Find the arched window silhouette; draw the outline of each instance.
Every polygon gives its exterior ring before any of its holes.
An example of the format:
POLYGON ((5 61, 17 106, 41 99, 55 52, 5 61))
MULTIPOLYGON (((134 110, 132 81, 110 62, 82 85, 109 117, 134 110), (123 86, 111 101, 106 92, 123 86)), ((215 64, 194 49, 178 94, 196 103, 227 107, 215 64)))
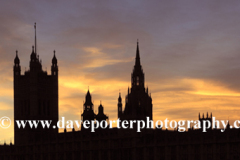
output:
POLYGON ((137 75, 136 80, 136 84, 138 87, 139 83, 139 77, 137 75))

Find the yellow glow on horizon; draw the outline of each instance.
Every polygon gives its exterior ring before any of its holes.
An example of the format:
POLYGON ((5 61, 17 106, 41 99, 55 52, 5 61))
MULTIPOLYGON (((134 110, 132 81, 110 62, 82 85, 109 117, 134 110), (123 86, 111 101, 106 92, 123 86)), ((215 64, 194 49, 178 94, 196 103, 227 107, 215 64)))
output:
POLYGON ((221 85, 216 84, 215 82, 206 80, 198 79, 183 79, 182 81, 191 85, 194 89, 194 91, 190 91, 187 93, 195 94, 211 96, 240 96, 240 93, 235 92, 221 85))
MULTIPOLYGON (((167 118, 170 120, 197 119, 199 113, 213 112, 213 115, 219 119, 227 119, 229 115, 236 114, 231 117, 233 119, 239 119, 238 115, 240 112, 236 109, 240 106, 238 97, 240 94, 232 90, 221 84, 212 81, 201 79, 196 79, 182 78, 184 79, 170 80, 159 85, 155 83, 148 83, 149 91, 153 89, 152 95, 153 103, 153 120, 163 120, 167 118), (175 89, 180 88, 179 91, 175 89)), ((92 77, 87 77, 83 75, 81 76, 59 76, 59 109, 60 113, 59 116, 65 116, 69 119, 75 120, 76 119, 80 119, 81 112, 83 109, 83 102, 89 86, 90 92, 92 95, 92 99, 94 102, 94 110, 97 110, 101 100, 104 107, 104 113, 108 115, 110 120, 117 120, 117 101, 119 90, 120 88, 121 90, 123 102, 123 107, 125 107, 125 96, 127 93, 127 87, 132 83, 130 81, 123 81, 115 79, 99 80, 92 77)), ((13 89, 3 88, 0 93, 3 95, 7 95, 13 97, 13 89)), ((8 130, 8 134, 2 134, 3 138, 0 140, 7 139, 7 142, 13 135, 13 128, 8 130)), ((1 107, 0 108, 1 111, 11 110, 14 108, 6 103, 0 103, 1 107)))
POLYGON ((13 108, 11 107, 7 104, 3 102, 0 102, 0 110, 9 110, 13 108))

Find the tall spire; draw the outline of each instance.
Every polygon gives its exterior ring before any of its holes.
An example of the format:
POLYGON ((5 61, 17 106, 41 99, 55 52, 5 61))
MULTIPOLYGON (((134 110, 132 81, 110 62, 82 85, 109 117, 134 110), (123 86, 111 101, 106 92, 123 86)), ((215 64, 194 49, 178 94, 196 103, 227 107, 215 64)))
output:
POLYGON ((140 87, 142 89, 144 89, 144 75, 141 64, 140 63, 140 59, 139 44, 137 40, 137 45, 136 54, 135 63, 132 75, 132 86, 139 88, 140 87))
POLYGON ((36 31, 36 21, 34 25, 35 33, 35 53, 37 53, 37 44, 36 31))
POLYGON ((140 60, 139 47, 139 43, 137 39, 137 46, 136 53, 135 64, 136 66, 140 66, 140 60))

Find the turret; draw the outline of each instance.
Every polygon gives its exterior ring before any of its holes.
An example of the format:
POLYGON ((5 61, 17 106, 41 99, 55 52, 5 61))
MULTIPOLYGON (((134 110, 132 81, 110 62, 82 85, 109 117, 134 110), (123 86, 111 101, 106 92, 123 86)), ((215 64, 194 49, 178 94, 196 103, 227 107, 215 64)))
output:
POLYGON ((55 49, 54 51, 54 55, 52 59, 51 73, 52 75, 56 75, 57 77, 58 73, 58 69, 57 60, 55 53, 55 49))
POLYGON ((102 105, 100 101, 100 104, 98 108, 98 114, 103 114, 104 113, 103 109, 104 110, 102 105))
POLYGON ((201 119, 200 112, 199 115, 199 120, 201 124, 200 124, 202 128, 203 124, 203 121, 209 121, 211 125, 209 129, 206 130, 211 130, 212 128, 212 112, 210 117, 208 114, 208 113, 207 111, 206 118, 204 118, 204 112, 201 119))
POLYGON ((91 93, 90 95, 89 89, 88 91, 85 98, 85 102, 83 108, 84 112, 83 110, 82 117, 82 121, 89 120, 89 121, 94 120, 96 115, 94 114, 93 109, 94 111, 92 100, 91 93))
POLYGON ((42 71, 42 66, 39 60, 39 55, 38 57, 34 50, 34 46, 32 46, 32 52, 30 56, 30 71, 34 71, 34 72, 38 71, 42 71))
POLYGON ((101 103, 100 101, 100 104, 98 108, 98 114, 96 115, 96 119, 99 123, 104 120, 106 121, 108 118, 104 113, 104 108, 101 103))
POLYGON ((84 110, 93 110, 93 106, 91 94, 90 95, 89 89, 86 95, 84 106, 85 106, 84 110))
POLYGON ((121 93, 119 93, 118 102, 118 118, 120 118, 122 114, 122 102, 121 93))
POLYGON ((35 52, 34 51, 34 46, 32 46, 32 52, 30 56, 30 61, 32 62, 37 61, 37 56, 35 52))
POLYGON ((16 56, 14 60, 14 76, 17 76, 21 74, 20 60, 18 56, 18 51, 16 51, 16 56))

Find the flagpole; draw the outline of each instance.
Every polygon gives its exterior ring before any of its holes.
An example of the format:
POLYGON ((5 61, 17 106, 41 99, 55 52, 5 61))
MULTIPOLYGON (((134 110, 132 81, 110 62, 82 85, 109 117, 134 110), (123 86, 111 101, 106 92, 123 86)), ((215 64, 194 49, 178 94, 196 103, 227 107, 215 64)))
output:
POLYGON ((34 26, 35 30, 35 54, 37 54, 37 43, 36 40, 37 42, 36 35, 36 21, 34 26))

